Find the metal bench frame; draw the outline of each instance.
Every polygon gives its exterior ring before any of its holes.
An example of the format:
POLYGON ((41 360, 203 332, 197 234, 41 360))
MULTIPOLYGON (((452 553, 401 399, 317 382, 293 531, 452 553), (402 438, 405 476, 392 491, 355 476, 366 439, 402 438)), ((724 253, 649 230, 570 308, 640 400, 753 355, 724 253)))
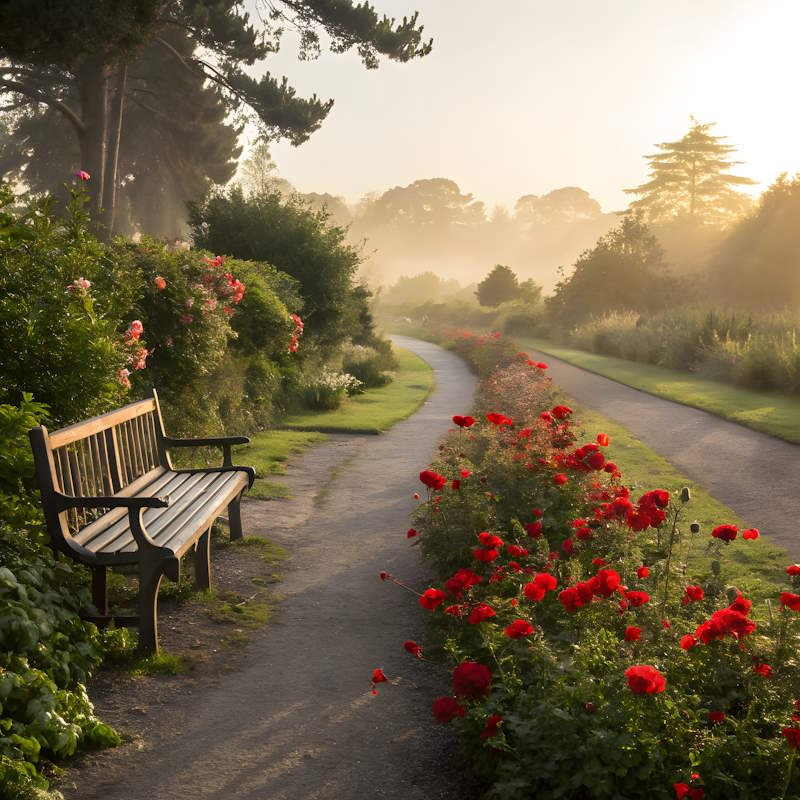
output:
POLYGON ((132 618, 114 617, 118 622, 138 624, 140 649, 158 651, 157 620, 158 589, 163 576, 179 581, 181 557, 193 548, 196 586, 210 589, 210 529, 216 518, 227 507, 231 540, 242 538, 240 499, 255 479, 255 469, 232 464, 232 446, 250 442, 246 436, 217 437, 196 439, 172 439, 165 434, 157 393, 153 388, 148 398, 50 433, 43 425, 29 431, 46 524, 53 548, 92 569, 92 599, 99 613, 98 623, 110 622, 106 583, 108 566, 137 565, 139 578, 138 617, 132 618), (224 460, 220 467, 175 470, 168 454, 171 447, 221 446, 224 460), (152 493, 152 487, 181 486, 181 498, 168 513, 150 510, 170 508, 171 498, 152 493), (148 531, 148 523, 160 530, 152 535, 148 531), (150 511, 150 523, 144 518, 150 511))

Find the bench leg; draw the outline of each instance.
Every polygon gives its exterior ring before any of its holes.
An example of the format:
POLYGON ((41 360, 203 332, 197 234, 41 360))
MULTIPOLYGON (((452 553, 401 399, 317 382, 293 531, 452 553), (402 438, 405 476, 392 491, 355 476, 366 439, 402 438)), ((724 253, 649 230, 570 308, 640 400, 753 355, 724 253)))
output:
POLYGON ((197 541, 194 553, 194 562, 195 584, 197 588, 204 589, 211 589, 210 543, 211 539, 209 528, 197 541))
POLYGON ((100 617, 108 617, 107 586, 107 568, 103 566, 95 566, 91 568, 92 580, 92 601, 97 610, 100 617))
POLYGON ((158 591, 166 566, 163 560, 153 562, 142 558, 139 565, 139 591, 138 600, 139 634, 138 646, 141 651, 158 653, 157 616, 157 609, 158 591))
POLYGON ((230 539, 235 540, 241 539, 243 535, 242 529, 240 504, 241 495, 229 503, 228 512, 230 539))

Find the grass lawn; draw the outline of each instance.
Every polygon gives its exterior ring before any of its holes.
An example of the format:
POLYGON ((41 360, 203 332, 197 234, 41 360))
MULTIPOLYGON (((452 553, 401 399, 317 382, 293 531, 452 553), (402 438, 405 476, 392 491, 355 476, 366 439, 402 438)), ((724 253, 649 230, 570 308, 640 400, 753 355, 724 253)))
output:
MULTIPOLYGON (((684 486, 690 486, 692 498, 685 508, 685 514, 678 526, 688 534, 689 523, 696 520, 701 524, 701 531, 695 538, 689 554, 689 572, 703 583, 711 576, 711 558, 706 551, 711 538, 709 533, 716 525, 726 523, 738 525, 740 531, 749 526, 729 508, 712 497, 705 489, 694 483, 666 460, 655 453, 630 434, 624 427, 568 398, 568 403, 574 408, 578 426, 585 438, 578 441, 593 441, 599 432, 607 433, 611 440, 605 455, 617 464, 634 500, 646 490, 661 488, 673 491, 684 486)), ((792 562, 782 549, 771 546, 763 537, 753 541, 743 541, 740 535, 735 541, 723 547, 722 575, 728 584, 736 586, 747 596, 757 599, 769 596, 775 599, 778 587, 789 590, 785 567, 792 562)))
POLYGON ((288 489, 281 484, 269 480, 267 476, 285 473, 285 463, 291 455, 302 451, 315 444, 329 439, 327 432, 378 434, 415 412, 432 390, 434 383, 433 370, 424 360, 407 350, 395 349, 399 366, 391 383, 345 400, 339 409, 327 412, 309 412, 293 415, 284 420, 285 429, 264 431, 251 437, 251 444, 234 448, 235 462, 254 466, 258 476, 247 497, 268 500, 290 497, 288 489))
POLYGON ((542 339, 518 338, 522 346, 539 350, 581 368, 651 394, 704 410, 729 420, 794 443, 800 443, 800 399, 784 395, 758 392, 724 383, 695 377, 688 373, 596 354, 560 346, 542 339))
POLYGON ((416 411, 431 392, 434 384, 433 370, 425 361, 410 351, 397 348, 395 354, 399 365, 392 382, 386 386, 367 390, 363 394, 350 397, 337 409, 332 411, 303 413, 291 416, 283 421, 284 427, 297 431, 312 431, 375 434, 388 430, 396 423, 408 417, 416 411))

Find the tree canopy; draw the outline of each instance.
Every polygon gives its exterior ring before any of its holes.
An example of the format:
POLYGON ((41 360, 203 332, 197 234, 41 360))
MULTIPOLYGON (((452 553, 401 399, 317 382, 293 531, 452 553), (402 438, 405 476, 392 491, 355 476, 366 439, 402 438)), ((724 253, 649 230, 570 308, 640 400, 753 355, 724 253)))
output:
POLYGON ((331 109, 333 101, 298 97, 286 78, 279 78, 266 71, 257 79, 249 73, 277 49, 287 26, 300 31, 301 57, 314 57, 320 50, 320 33, 325 32, 335 53, 355 48, 367 68, 376 68, 380 55, 402 62, 428 54, 432 42, 424 41, 416 13, 400 22, 379 14, 368 2, 358 4, 351 0, 274 0, 258 26, 252 23, 240 0, 89 0, 76 4, 70 0, 10 0, 0 5, 0 98, 7 100, 6 111, 46 106, 67 120, 80 147, 80 166, 92 176, 90 191, 94 208, 113 209, 120 176, 119 150, 127 101, 134 97, 143 105, 146 97, 132 66, 148 45, 160 47, 188 72, 214 89, 227 112, 235 111, 257 120, 266 138, 286 138, 296 145, 303 142, 319 127, 331 109), (181 32, 189 46, 182 50, 173 40, 174 31, 181 32))
POLYGON ((478 285, 475 293, 480 305, 493 307, 507 301, 515 299, 519 294, 519 284, 516 274, 507 266, 497 264, 493 269, 478 285))
POLYGON ((733 306, 750 310, 777 310, 787 308, 795 310, 800 306, 800 198, 800 175, 790 179, 783 174, 762 196, 757 210, 739 223, 722 243, 711 258, 709 269, 715 296, 733 306))
POLYGON ((663 260, 663 251, 645 223, 638 217, 629 215, 614 229, 599 239, 595 247, 582 253, 576 262, 572 274, 557 283, 554 295, 547 301, 549 310, 558 322, 569 327, 580 323, 594 316, 600 316, 611 311, 649 311, 661 308, 668 302, 672 291, 670 279, 663 260))
POLYGON ((648 223, 662 223, 682 216, 692 222, 717 225, 729 223, 739 217, 748 207, 750 198, 735 188, 755 183, 752 179, 732 174, 729 170, 740 163, 731 157, 737 148, 723 140, 727 137, 715 136, 710 132, 715 123, 701 123, 692 117, 690 130, 679 140, 657 144, 658 153, 644 156, 649 163, 650 178, 645 184, 623 191, 639 197, 630 203, 630 210, 642 212, 648 223))

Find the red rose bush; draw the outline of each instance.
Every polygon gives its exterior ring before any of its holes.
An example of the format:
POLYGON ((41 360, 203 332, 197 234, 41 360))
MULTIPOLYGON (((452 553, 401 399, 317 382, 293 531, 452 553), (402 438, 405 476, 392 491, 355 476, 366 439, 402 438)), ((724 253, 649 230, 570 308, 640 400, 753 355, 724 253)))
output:
MULTIPOLYGON (((754 603, 756 580, 744 592, 726 582, 724 563, 741 551, 761 546, 750 528, 740 537, 736 526, 725 522, 704 533, 684 519, 691 493, 628 486, 613 456, 613 435, 582 430, 578 413, 556 395, 543 365, 503 338, 459 335, 453 347, 472 364, 482 379, 472 417, 457 415, 435 461, 419 473, 428 498, 417 505, 414 540, 441 580, 418 594, 437 646, 424 652, 446 654, 452 674, 452 694, 434 700, 432 712, 442 724, 458 724, 474 770, 489 784, 488 797, 593 800, 705 797, 800 798, 800 768, 793 769, 800 738, 800 662, 800 565, 789 566, 773 587, 762 584, 760 601, 754 603)), ((429 663, 419 644, 405 642, 409 657, 429 663)))

